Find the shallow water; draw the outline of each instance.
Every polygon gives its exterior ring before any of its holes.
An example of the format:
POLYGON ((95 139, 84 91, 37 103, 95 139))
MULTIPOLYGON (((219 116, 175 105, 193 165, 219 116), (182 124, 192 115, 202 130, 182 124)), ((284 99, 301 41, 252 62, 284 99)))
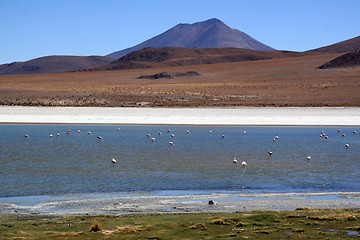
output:
POLYGON ((233 190, 247 192, 360 192, 360 136, 358 127, 341 127, 341 134, 336 131, 339 127, 278 127, 220 126, 110 125, 99 125, 5 124, 0 126, 0 181, 0 197, 48 195, 61 194, 142 191, 177 190, 233 190), (328 135, 329 139, 319 138, 322 130, 328 135), (240 161, 246 161, 248 165, 242 169, 240 161), (148 134, 157 139, 153 142, 149 141, 148 134), (117 159, 117 164, 110 163, 113 157, 117 159), (234 156, 239 160, 238 164, 233 163, 234 156), (104 141, 98 140, 96 136, 102 136, 104 141), (273 151, 273 156, 269 156, 267 151, 273 151), (279 136, 279 140, 273 141, 274 136, 279 136), (72 130, 70 134, 66 134, 68 128, 72 130), (174 146, 169 146, 170 141, 174 142, 174 146), (311 156, 311 160, 307 161, 306 156, 311 156), (31 138, 24 138, 27 133, 31 138), (351 147, 345 148, 347 142, 351 147), (170 128, 172 133, 166 133, 170 128), (357 129, 357 134, 351 133, 357 129), (226 135, 223 140, 220 135, 226 135), (162 136, 157 135, 161 130, 162 136), (60 137, 55 136, 59 131, 60 137), (82 133, 77 133, 78 128, 82 133))

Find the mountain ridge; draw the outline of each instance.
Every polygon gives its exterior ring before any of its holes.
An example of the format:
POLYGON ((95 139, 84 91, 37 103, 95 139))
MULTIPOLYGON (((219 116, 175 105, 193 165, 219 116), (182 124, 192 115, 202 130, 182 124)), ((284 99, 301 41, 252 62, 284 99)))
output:
POLYGON ((0 65, 0 75, 8 75, 27 74, 50 73, 55 73, 64 72, 75 71, 82 68, 86 68, 109 63, 115 59, 107 57, 99 56, 81 56, 59 55, 51 55, 37 58, 23 62, 16 62, 5 64, 0 65))
MULTIPOLYGON (((323 47, 302 52, 279 51, 274 55, 272 48, 254 39, 245 33, 239 30, 230 28, 218 19, 213 18, 208 20, 191 24, 187 23, 180 23, 163 33, 130 48, 115 52, 106 56, 80 56, 58 55, 46 56, 29 60, 24 62, 16 62, 0 65, 0 75, 32 74, 43 73, 53 73, 79 71, 110 70, 142 68, 151 68, 159 66, 177 66, 219 63, 228 62, 262 60, 272 58, 282 57, 280 53, 295 56, 319 53, 343 53, 360 50, 360 36, 356 37, 323 47), (173 58, 169 61, 165 59, 161 60, 165 55, 173 58), (175 47, 181 47, 184 53, 179 53, 175 47), (183 59, 173 59, 176 54, 183 59), (120 54, 121 57, 117 58, 114 54, 120 54), (242 42, 237 40, 241 35, 242 42), (141 53, 146 57, 141 59, 141 53), (157 46, 149 47, 148 44, 157 46), (257 48, 257 50, 251 50, 251 48, 257 48), (165 51, 164 47, 170 48, 165 51), (174 46, 163 46, 165 45, 176 45, 174 46)), ((346 61, 347 57, 341 60, 346 61)))
POLYGON ((213 18, 208 20, 191 24, 180 23, 164 32, 139 44, 129 48, 111 53, 105 56, 115 58, 119 58, 131 52, 147 47, 164 47, 169 46, 176 47, 195 48, 193 47, 202 48, 240 48, 258 50, 274 50, 274 49, 256 40, 245 33, 239 30, 231 28, 218 19, 213 18))
POLYGON ((112 70, 133 69, 146 68, 167 67, 186 66, 191 65, 210 64, 232 62, 252 61, 288 57, 295 57, 314 54, 317 53, 306 53, 274 50, 272 51, 263 51, 235 48, 195 48, 173 47, 148 47, 130 53, 108 64, 91 68, 78 70, 81 71, 99 71, 112 70))
POLYGON ((349 52, 353 51, 360 50, 360 36, 359 36, 339 42, 326 46, 314 49, 307 51, 308 52, 320 52, 324 53, 329 52, 335 52, 339 53, 344 52, 349 52))

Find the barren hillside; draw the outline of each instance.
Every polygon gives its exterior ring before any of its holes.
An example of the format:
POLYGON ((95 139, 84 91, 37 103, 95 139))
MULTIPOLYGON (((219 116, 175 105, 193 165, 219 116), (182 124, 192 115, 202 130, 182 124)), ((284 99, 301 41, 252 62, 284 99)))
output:
POLYGON ((353 68, 348 70, 326 69, 316 69, 322 64, 342 54, 336 53, 303 56, 253 61, 173 67, 161 67, 157 68, 107 71, 28 75, 6 76, 0 76, 0 88, 1 104, 13 105, 95 106, 214 106, 360 106, 360 68, 353 68), (193 76, 183 76, 172 78, 148 79, 138 79, 143 75, 152 75, 164 72, 179 73, 193 72, 199 73, 193 76))

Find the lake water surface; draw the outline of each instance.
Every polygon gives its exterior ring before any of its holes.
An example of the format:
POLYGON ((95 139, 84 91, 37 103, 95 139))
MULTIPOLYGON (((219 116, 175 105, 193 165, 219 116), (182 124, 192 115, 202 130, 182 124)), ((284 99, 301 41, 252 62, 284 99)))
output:
POLYGON ((203 191, 283 192, 360 192, 360 142, 359 127, 289 127, 212 126, 123 125, 9 124, 1 124, 0 129, 0 197, 51 195, 79 193, 100 193, 180 190, 203 191), (322 130, 329 138, 319 138, 322 130), (244 169, 241 165, 242 160, 248 164, 244 169), (238 161, 237 165, 232 162, 235 156, 238 161), (157 139, 152 142, 147 134, 157 139), (111 163, 112 158, 117 160, 116 164, 111 163), (97 139, 98 135, 102 137, 104 141, 97 139), (268 151, 274 152, 270 158, 268 151), (273 142, 276 135, 280 138, 273 142), (307 156, 311 156, 311 160, 307 161, 307 156), (169 146, 170 140, 175 145, 169 146), (342 129, 339 134, 336 129, 342 129), (162 137, 157 133, 162 131, 162 137), (25 133, 30 137, 24 138, 25 133), (69 128, 71 133, 67 134, 69 128))

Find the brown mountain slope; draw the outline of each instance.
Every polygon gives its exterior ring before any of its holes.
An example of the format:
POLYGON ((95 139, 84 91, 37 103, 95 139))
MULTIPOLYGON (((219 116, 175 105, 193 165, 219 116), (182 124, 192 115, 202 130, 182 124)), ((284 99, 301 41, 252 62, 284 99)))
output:
POLYGON ((215 18, 204 21, 191 24, 179 24, 163 33, 154 37, 135 46, 106 55, 113 58, 119 58, 129 53, 148 47, 162 47, 169 46, 191 48, 239 48, 259 50, 274 50, 274 49, 256 40, 243 32, 236 29, 232 29, 221 21, 215 18))
POLYGON ((175 67, 163 67, 147 69, 137 69, 110 71, 82 72, 66 73, 0 76, 0 103, 7 105, 86 106, 186 106, 192 107, 199 106, 360 106, 360 69, 356 68, 344 69, 339 70, 335 69, 321 70, 316 67, 342 54, 336 53, 328 53, 303 56, 241 62, 210 64, 175 67), (169 78, 149 79, 137 79, 143 75, 153 75, 164 72, 179 73, 191 72, 192 70, 200 75, 169 78))
POLYGON ((34 59, 24 62, 15 62, 13 63, 0 65, 0 75, 30 74, 47 73, 53 73, 73 71, 83 68, 93 67, 98 65, 102 65, 110 62, 114 60, 114 59, 108 57, 96 56, 48 56, 34 59))
POLYGON ((359 51, 355 51, 347 53, 336 58, 318 67, 320 68, 318 69, 340 68, 349 67, 355 67, 360 66, 360 49, 359 51))
POLYGON ((338 52, 336 53, 346 52, 355 51, 360 49, 360 36, 349 39, 338 43, 323 47, 311 50, 308 52, 324 52, 322 53, 329 52, 338 52))
POLYGON ((260 60, 276 58, 302 56, 312 53, 304 53, 285 51, 262 51, 234 48, 194 48, 172 47, 161 47, 157 48, 145 48, 128 54, 108 64, 91 68, 80 70, 83 71, 92 71, 115 70, 127 69, 146 68, 151 68, 171 66, 183 66, 205 64, 209 64, 229 62, 236 62, 260 60))

